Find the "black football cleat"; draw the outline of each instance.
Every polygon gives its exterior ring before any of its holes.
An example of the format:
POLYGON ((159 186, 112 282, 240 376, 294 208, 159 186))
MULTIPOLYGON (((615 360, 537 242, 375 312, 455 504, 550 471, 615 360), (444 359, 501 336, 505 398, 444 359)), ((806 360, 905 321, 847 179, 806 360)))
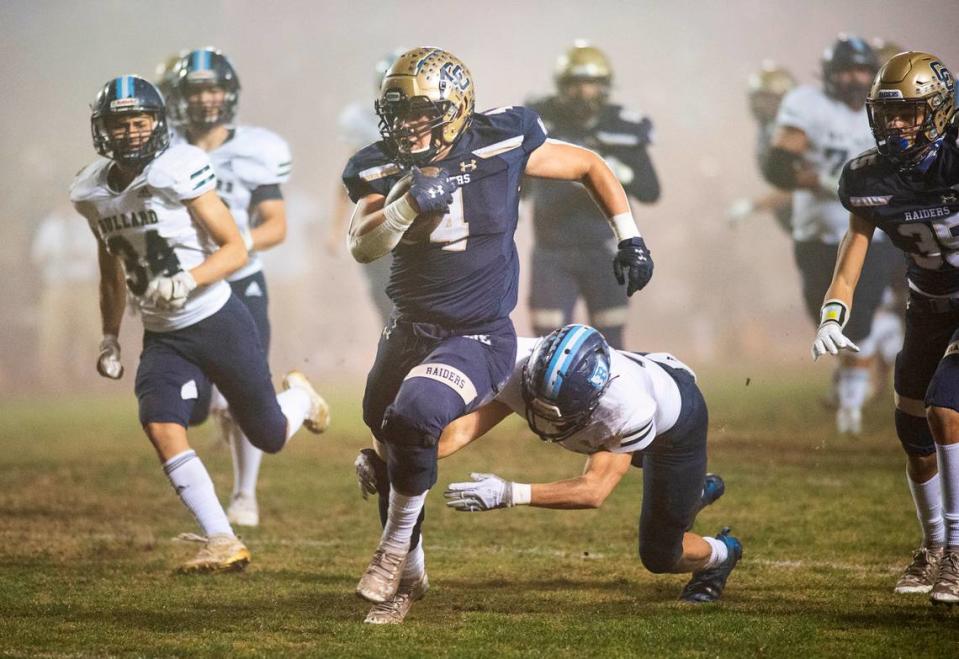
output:
POLYGON ((693 574, 692 578, 683 589, 679 598, 683 601, 693 603, 713 602, 719 600, 723 592, 727 579, 742 557, 742 545, 739 540, 729 534, 730 529, 726 527, 715 537, 726 545, 728 549, 728 555, 725 561, 716 567, 702 570, 693 574))

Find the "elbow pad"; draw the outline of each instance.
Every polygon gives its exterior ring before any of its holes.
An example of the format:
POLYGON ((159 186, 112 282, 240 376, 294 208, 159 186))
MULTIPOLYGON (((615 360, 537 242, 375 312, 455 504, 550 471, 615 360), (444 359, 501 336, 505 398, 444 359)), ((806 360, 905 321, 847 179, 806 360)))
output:
POLYGON ((797 187, 796 172, 802 166, 804 161, 802 156, 778 147, 771 147, 762 164, 762 172, 767 181, 778 188, 785 190, 795 190, 797 187))

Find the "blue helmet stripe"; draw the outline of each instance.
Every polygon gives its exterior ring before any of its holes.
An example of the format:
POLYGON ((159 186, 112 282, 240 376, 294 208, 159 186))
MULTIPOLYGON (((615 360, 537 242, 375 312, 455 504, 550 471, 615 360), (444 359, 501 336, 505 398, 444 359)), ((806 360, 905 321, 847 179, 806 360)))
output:
POLYGON ((207 49, 203 51, 203 58, 202 69, 206 70, 211 68, 211 53, 207 49))
POLYGON ((129 98, 133 96, 133 82, 131 76, 124 76, 124 98, 129 98))
POLYGON ((115 80, 115 87, 114 94, 116 98, 122 98, 122 93, 121 89, 122 81, 122 77, 120 77, 115 80))
POLYGON ((565 375, 569 365, 579 348, 586 340, 594 330, 589 327, 581 325, 575 325, 573 329, 566 335, 557 347, 544 375, 545 395, 554 399, 559 393, 565 375))

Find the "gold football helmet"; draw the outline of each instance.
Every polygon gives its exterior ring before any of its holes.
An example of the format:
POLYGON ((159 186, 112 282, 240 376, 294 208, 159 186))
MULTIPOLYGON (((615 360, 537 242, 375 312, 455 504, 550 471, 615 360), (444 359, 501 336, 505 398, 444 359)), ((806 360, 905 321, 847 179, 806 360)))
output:
POLYGON ((392 149, 397 161, 407 165, 428 163, 443 149, 452 145, 469 126, 473 117, 475 98, 472 76, 464 64, 454 55, 438 48, 418 47, 400 54, 386 72, 381 84, 379 97, 375 103, 375 110, 380 119, 380 131, 386 144, 392 149), (428 148, 417 148, 417 142, 428 131, 431 136, 428 148), (420 121, 425 116, 429 121, 420 121))
POLYGON ((611 64, 604 53, 584 40, 576 40, 574 45, 559 57, 557 61, 554 76, 560 102, 567 115, 575 121, 587 121, 597 114, 608 99, 613 75, 611 64))
POLYGON ((750 75, 747 83, 749 103, 751 111, 756 120, 765 124, 774 120, 783 97, 797 85, 796 81, 792 74, 786 69, 769 60, 762 62, 761 68, 750 75))
POLYGON ((880 154, 906 167, 917 164, 938 144, 956 113, 956 85, 951 73, 936 56, 928 53, 910 51, 897 54, 881 67, 867 96, 867 112, 870 125, 880 154))

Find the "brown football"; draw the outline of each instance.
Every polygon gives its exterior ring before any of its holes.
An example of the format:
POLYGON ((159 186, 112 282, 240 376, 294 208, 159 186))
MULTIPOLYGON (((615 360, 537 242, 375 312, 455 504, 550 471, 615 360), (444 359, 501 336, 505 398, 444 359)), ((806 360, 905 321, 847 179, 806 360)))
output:
MULTIPOLYGON (((440 212, 419 215, 403 235, 402 242, 409 243, 426 241, 442 220, 445 214, 440 212)), ((385 199, 385 205, 391 203, 406 193, 411 185, 412 173, 407 173, 396 182, 390 190, 385 199)), ((423 167, 420 171, 429 176, 436 176, 440 171, 439 167, 423 167)))

